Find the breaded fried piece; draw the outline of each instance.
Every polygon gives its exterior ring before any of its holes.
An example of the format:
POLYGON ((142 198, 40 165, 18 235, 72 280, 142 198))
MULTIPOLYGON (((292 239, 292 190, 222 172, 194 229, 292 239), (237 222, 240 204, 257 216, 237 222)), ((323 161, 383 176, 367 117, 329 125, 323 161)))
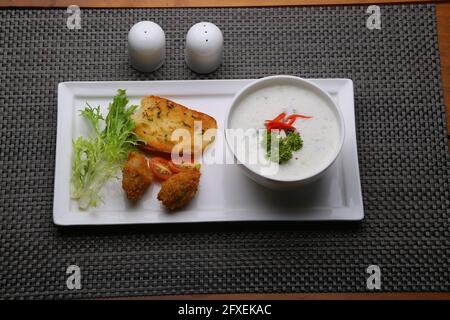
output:
POLYGON ((184 206, 192 200, 195 195, 197 191, 201 175, 199 170, 194 169, 192 170, 186 170, 172 176, 162 183, 161 189, 159 193, 157 198, 170 210, 175 210, 184 206))
POLYGON ((145 142, 145 149, 149 151, 156 151, 166 153, 171 153, 174 146, 181 141, 171 141, 172 133, 177 129, 185 129, 190 133, 191 141, 186 138, 186 150, 191 150, 191 154, 198 150, 194 150, 194 121, 201 121, 201 127, 198 132, 201 130, 202 138, 202 152, 213 140, 203 134, 209 129, 217 129, 217 124, 215 119, 208 115, 191 109, 167 99, 155 96, 150 96, 142 98, 141 103, 140 110, 132 116, 136 124, 135 132, 137 136, 145 142))
POLYGON ((126 193, 127 197, 130 201, 136 201, 140 199, 151 184, 153 179, 153 176, 148 166, 147 160, 143 155, 138 153, 130 152, 128 155, 128 159, 123 169, 122 187, 126 193))

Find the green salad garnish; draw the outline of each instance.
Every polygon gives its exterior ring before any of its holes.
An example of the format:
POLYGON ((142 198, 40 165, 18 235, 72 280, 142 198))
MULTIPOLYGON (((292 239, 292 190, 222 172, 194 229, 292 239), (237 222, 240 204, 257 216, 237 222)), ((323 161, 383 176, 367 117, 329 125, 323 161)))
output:
POLYGON ((303 141, 298 132, 294 131, 288 131, 285 137, 281 137, 280 133, 270 132, 268 129, 263 137, 263 146, 266 151, 266 157, 274 162, 283 163, 289 161, 292 157, 292 153, 301 149, 303 145, 303 141))
POLYGON ((138 139, 134 133, 135 123, 131 117, 138 106, 134 105, 127 108, 128 100, 126 94, 126 90, 119 89, 117 94, 109 105, 106 118, 100 113, 100 106, 93 108, 89 104, 81 111, 81 115, 92 125, 93 133, 88 137, 79 137, 73 141, 73 155, 71 185, 71 198, 78 200, 79 208, 86 209, 91 206, 95 207, 101 198, 100 192, 105 183, 111 178, 115 178, 127 159, 128 152, 134 149, 138 139))

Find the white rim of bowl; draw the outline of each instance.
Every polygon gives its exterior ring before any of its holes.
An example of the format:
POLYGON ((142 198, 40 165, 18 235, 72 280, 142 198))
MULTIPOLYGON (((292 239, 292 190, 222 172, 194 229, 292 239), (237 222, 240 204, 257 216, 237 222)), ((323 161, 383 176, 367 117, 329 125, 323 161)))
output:
POLYGON ((317 85, 306 79, 289 75, 273 75, 257 79, 247 85, 235 94, 232 101, 225 118, 225 138, 228 149, 230 150, 236 160, 240 161, 232 148, 231 148, 227 131, 229 128, 229 118, 232 111, 235 107, 236 101, 247 91, 258 84, 262 82, 278 79, 284 79, 298 81, 302 82, 314 88, 322 94, 334 107, 338 115, 341 131, 339 143, 330 161, 308 176, 298 179, 279 179, 263 175, 250 168, 247 164, 240 162, 237 164, 241 164, 251 172, 267 180, 278 182, 297 182, 307 180, 320 174, 329 168, 334 163, 341 151, 343 146, 345 134, 345 127, 343 115, 338 105, 328 93, 317 85))

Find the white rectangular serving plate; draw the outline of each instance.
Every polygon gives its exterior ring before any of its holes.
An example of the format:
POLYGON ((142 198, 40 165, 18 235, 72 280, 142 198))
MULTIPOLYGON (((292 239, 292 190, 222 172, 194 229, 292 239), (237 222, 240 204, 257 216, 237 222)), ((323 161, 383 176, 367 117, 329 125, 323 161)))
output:
MULTIPOLYGON (((188 206, 176 212, 167 212, 156 198, 160 185, 154 182, 143 198, 135 206, 128 202, 121 187, 121 179, 112 181, 103 188, 103 202, 88 211, 80 210, 76 201, 70 199, 70 187, 72 148, 72 140, 81 135, 86 135, 90 129, 85 120, 79 115, 79 111, 84 108, 87 102, 92 106, 100 105, 102 112, 106 114, 108 104, 119 89, 126 89, 131 104, 138 104, 142 97, 150 95, 162 96, 212 116, 217 120, 219 130, 223 130, 225 115, 234 95, 253 80, 207 80, 108 82, 70 82, 60 83, 58 89, 58 115, 53 220, 56 225, 101 225, 243 221, 355 221, 362 220, 364 216, 357 152, 354 110, 353 83, 348 79, 309 79, 333 96, 343 114, 345 122, 345 140, 341 154, 325 175, 316 182, 301 188, 289 191, 274 191, 258 185, 245 176, 235 164, 204 164, 201 169, 202 175, 198 193, 188 206)), ((228 152, 223 139, 223 135, 219 135, 214 144, 206 152, 228 152)))

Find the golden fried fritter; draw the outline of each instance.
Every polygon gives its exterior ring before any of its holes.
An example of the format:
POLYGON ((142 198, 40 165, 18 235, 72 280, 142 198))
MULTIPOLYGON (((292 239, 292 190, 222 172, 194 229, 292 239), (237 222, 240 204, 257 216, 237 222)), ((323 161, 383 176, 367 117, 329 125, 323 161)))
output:
POLYGON ((194 197, 197 191, 201 175, 199 170, 194 169, 190 170, 183 171, 172 176, 162 183, 161 189, 159 193, 157 198, 170 210, 175 210, 184 206, 194 197))
POLYGON ((130 152, 128 155, 128 159, 123 169, 122 187, 126 193, 128 199, 132 201, 136 201, 140 199, 151 184, 153 179, 153 176, 148 166, 147 160, 143 155, 138 153, 130 152))

